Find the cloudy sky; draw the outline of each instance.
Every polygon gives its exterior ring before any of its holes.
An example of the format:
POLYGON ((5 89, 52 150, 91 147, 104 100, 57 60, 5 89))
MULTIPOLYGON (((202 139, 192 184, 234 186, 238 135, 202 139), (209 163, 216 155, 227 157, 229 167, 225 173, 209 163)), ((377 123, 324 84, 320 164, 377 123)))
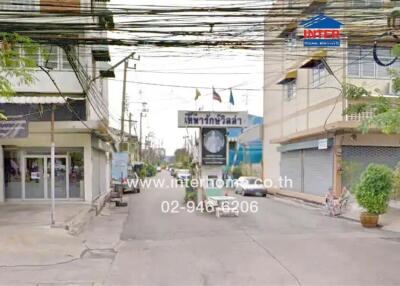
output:
MULTIPOLYGON (((139 120, 141 105, 133 102, 140 102, 144 101, 148 103, 149 112, 143 123, 144 130, 143 135, 154 132, 156 144, 162 144, 166 149, 168 155, 172 155, 176 149, 182 147, 187 130, 177 128, 177 116, 178 110, 194 110, 202 107, 206 110, 243 110, 256 115, 262 115, 262 53, 253 51, 227 50, 216 48, 205 49, 193 48, 171 48, 137 47, 131 47, 115 47, 111 48, 112 63, 116 63, 131 52, 136 51, 140 57, 139 61, 131 60, 128 75, 127 91, 129 106, 129 112, 133 113, 134 120, 139 120), (213 85, 222 97, 223 102, 221 103, 212 100, 211 89, 213 85), (230 107, 229 102, 229 90, 232 86, 236 106, 230 107), (195 103, 195 90, 197 86, 203 96, 195 103), (188 85, 193 88, 183 88, 188 85), (136 70, 132 69, 136 64, 136 70)), ((109 93, 112 124, 117 128, 117 121, 121 116, 121 106, 123 79, 123 64, 116 71, 116 78, 109 81, 109 93)), ((136 6, 142 3, 154 5, 178 5, 198 2, 196 1, 157 0, 134 1, 136 6)), ((128 1, 118 0, 112 0, 110 6, 122 3, 126 5, 128 1)))

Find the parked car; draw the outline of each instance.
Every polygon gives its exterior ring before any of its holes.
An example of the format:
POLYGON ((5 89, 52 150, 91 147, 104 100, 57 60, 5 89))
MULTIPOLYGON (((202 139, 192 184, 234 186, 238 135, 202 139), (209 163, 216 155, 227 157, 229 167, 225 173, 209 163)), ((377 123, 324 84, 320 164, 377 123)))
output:
POLYGON ((140 179, 135 172, 134 172, 130 170, 128 172, 128 177, 124 179, 120 180, 113 179, 112 182, 114 188, 122 188, 122 192, 125 193, 125 192, 140 193, 140 179))
POLYGON ((187 181, 191 179, 191 174, 189 170, 185 169, 180 169, 176 171, 176 178, 178 182, 178 183, 182 183, 187 181))
POLYGON ((260 195, 264 197, 267 195, 267 189, 264 185, 261 179, 260 179, 256 177, 241 177, 236 181, 235 186, 235 193, 240 194, 244 196, 249 195, 260 195))
POLYGON ((161 166, 157 166, 157 169, 156 167, 157 172, 161 172, 162 169, 161 166))

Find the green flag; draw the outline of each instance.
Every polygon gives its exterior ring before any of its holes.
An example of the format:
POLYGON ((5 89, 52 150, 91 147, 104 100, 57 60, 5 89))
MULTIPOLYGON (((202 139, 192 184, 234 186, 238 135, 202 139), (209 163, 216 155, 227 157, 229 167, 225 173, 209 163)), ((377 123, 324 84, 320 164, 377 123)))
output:
POLYGON ((196 88, 195 101, 199 100, 198 99, 201 95, 200 91, 197 89, 196 88))

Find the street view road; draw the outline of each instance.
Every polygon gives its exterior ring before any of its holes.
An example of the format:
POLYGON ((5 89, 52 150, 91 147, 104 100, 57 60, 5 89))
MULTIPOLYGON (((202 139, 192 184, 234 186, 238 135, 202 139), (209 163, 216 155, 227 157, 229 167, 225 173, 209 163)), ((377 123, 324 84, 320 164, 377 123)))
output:
MULTIPOLYGON (((289 204, 275 199, 246 197, 248 201, 256 200, 259 204, 259 210, 257 214, 248 213, 236 218, 217 218, 213 215, 197 213, 192 214, 181 210, 179 214, 162 213, 160 205, 164 201, 182 200, 184 193, 182 189, 167 189, 151 190, 130 198, 129 215, 124 227, 121 238, 125 242, 117 254, 107 281, 111 284, 160 285, 400 285, 400 235, 376 230, 363 230, 357 222, 323 216, 320 209, 289 204)), ((165 172, 158 176, 168 179, 169 175, 165 172)))
MULTIPOLYGON (((237 218, 233 217, 217 218, 212 214, 190 213, 180 209, 178 214, 161 212, 162 201, 183 201, 184 188, 163 188, 143 190, 140 194, 128 195, 129 208, 112 211, 111 215, 97 218, 81 236, 86 248, 77 259, 50 265, 0 267, 0 285, 175 285, 361 285, 400 285, 399 267, 400 263, 400 234, 374 230, 365 230, 356 222, 323 216, 320 209, 274 198, 246 197, 246 201, 258 201, 259 212, 242 214, 237 218)), ((169 181, 168 172, 162 172, 157 177, 169 181)))

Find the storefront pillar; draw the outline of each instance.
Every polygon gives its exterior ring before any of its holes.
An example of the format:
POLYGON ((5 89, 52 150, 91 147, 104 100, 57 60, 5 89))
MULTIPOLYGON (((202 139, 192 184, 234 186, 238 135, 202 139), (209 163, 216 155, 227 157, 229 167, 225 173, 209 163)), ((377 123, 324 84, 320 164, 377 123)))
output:
POLYGON ((84 149, 84 175, 85 173, 84 180, 84 198, 85 202, 91 203, 93 201, 92 178, 93 174, 92 169, 93 168, 92 163, 93 165, 92 158, 92 149, 90 143, 89 146, 85 146, 84 149))
POLYGON ((4 155, 3 148, 0 144, 0 204, 4 203, 5 201, 5 187, 4 166, 4 155))
POLYGON ((106 152, 106 173, 105 171, 106 177, 106 192, 107 194, 110 190, 111 184, 111 159, 110 161, 111 156, 110 152, 106 152))
POLYGON ((333 190, 336 196, 340 196, 342 192, 342 150, 341 141, 342 141, 341 137, 337 136, 335 138, 335 142, 333 148, 333 190))

